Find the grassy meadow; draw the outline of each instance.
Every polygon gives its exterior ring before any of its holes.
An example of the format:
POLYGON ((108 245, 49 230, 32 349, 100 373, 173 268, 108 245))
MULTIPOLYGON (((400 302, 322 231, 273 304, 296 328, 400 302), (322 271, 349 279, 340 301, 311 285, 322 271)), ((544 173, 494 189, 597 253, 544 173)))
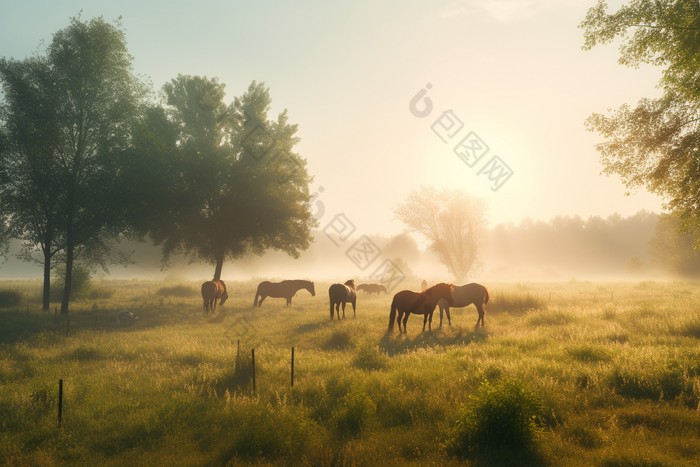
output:
POLYGON ((256 282, 227 282, 231 299, 212 316, 203 316, 197 283, 164 283, 141 281, 102 281, 99 287, 114 290, 103 298, 74 302, 68 318, 40 311, 40 281, 0 281, 0 298, 9 297, 0 314, 0 466, 192 466, 289 465, 297 466, 528 465, 626 467, 698 466, 700 453, 700 285, 688 283, 611 283, 592 282, 488 284, 491 295, 485 328, 475 330, 476 308, 452 309, 452 327, 435 314, 432 331, 421 333, 422 316, 410 316, 407 334, 387 333, 391 295, 359 296, 356 319, 349 305, 343 321, 329 320, 328 283, 316 283, 316 297, 301 289, 288 309, 283 299, 266 299, 261 308, 252 308, 256 282), (133 327, 117 327, 117 311, 130 310, 141 318, 133 327), (58 379, 64 379, 63 426, 57 424, 58 379), (291 383, 291 348, 295 349, 294 387, 291 383), (251 354, 255 350, 255 391, 251 354))

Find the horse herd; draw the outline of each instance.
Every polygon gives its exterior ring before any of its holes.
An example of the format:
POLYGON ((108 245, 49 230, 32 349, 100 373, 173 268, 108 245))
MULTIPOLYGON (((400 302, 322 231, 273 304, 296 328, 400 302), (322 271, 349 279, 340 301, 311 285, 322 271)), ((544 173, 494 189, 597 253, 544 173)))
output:
MULTIPOLYGON (((406 332, 406 323, 410 314, 419 314, 424 315, 423 332, 427 323, 430 331, 434 312, 437 306, 440 311, 440 327, 442 324, 444 311, 451 326, 450 307, 464 307, 474 303, 479 315, 476 325, 484 326, 484 306, 489 302, 489 294, 487 288, 477 283, 472 283, 461 286, 445 283, 439 283, 429 288, 424 280, 421 292, 404 290, 395 294, 391 306, 388 332, 392 332, 395 321, 399 327, 399 332, 406 332)), ((347 303, 352 305, 354 318, 356 310, 357 291, 362 290, 369 294, 388 291, 383 285, 373 284, 362 284, 356 287, 353 279, 341 284, 332 284, 329 289, 330 311, 330 319, 334 319, 335 313, 340 321, 340 310, 342 306, 343 318, 345 318, 345 307, 347 303)), ((258 285, 253 306, 260 307, 266 298, 285 298, 287 306, 291 306, 292 299, 299 290, 305 289, 315 296, 315 287, 313 282, 305 280, 286 280, 276 283, 264 281, 258 285)), ((205 313, 214 312, 218 299, 221 306, 229 298, 225 284, 222 280, 207 281, 202 284, 201 291, 205 313)))

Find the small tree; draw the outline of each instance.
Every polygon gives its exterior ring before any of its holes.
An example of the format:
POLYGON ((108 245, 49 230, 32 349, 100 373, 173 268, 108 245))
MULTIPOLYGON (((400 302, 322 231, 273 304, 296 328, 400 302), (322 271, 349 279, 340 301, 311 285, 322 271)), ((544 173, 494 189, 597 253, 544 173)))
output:
POLYGON ((439 261, 446 266, 449 272, 460 282, 481 267, 479 256, 482 237, 486 231, 487 223, 486 215, 487 209, 486 203, 483 199, 472 196, 461 190, 438 190, 434 188, 421 186, 420 190, 413 190, 404 203, 399 204, 394 211, 398 219, 405 224, 407 231, 423 234, 430 242, 429 249, 435 253, 439 261))

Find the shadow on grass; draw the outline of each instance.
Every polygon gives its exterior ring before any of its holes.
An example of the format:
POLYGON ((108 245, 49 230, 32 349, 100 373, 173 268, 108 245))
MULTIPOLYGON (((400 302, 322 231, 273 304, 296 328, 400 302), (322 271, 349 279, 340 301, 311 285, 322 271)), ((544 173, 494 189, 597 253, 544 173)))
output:
POLYGON ((300 326, 295 329, 294 330, 295 333, 304 333, 314 331, 319 329, 324 325, 321 323, 309 323, 300 326))
POLYGON ((466 331, 460 328, 455 335, 446 335, 440 330, 427 331, 411 338, 404 334, 400 334, 396 335, 388 333, 383 336, 379 343, 380 348, 390 356, 401 354, 423 348, 444 347, 470 344, 474 342, 483 342, 488 336, 488 332, 479 330, 471 331, 466 331))

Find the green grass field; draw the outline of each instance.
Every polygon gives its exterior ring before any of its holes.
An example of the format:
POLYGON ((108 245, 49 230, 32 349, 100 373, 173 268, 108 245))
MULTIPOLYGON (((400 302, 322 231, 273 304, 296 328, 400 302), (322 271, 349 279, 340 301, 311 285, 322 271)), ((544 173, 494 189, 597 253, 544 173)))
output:
POLYGON ((329 320, 328 284, 316 283, 316 298, 301 290, 287 309, 283 299, 267 299, 261 308, 253 309, 254 282, 229 282, 230 300, 213 316, 203 317, 197 283, 178 284, 135 281, 104 281, 98 286, 116 291, 111 298, 75 302, 67 319, 40 310, 38 281, 4 281, 0 288, 23 296, 21 304, 0 309, 0 466, 201 466, 250 465, 356 466, 407 465, 531 465, 629 467, 697 466, 700 459, 700 286, 688 283, 592 283, 588 282, 488 284, 492 300, 486 307, 486 328, 474 331, 477 315, 474 307, 452 310, 452 326, 439 327, 439 312, 434 316, 432 332, 421 333, 422 316, 414 315, 408 320, 408 333, 387 335, 390 295, 358 298, 357 319, 348 306, 345 321, 329 320), (141 317, 134 327, 117 327, 116 313, 125 308, 141 317), (58 379, 64 379, 63 424, 58 428, 58 379), (291 388, 291 348, 295 349, 295 380, 291 388), (255 387, 253 391, 251 351, 255 350, 255 387))

